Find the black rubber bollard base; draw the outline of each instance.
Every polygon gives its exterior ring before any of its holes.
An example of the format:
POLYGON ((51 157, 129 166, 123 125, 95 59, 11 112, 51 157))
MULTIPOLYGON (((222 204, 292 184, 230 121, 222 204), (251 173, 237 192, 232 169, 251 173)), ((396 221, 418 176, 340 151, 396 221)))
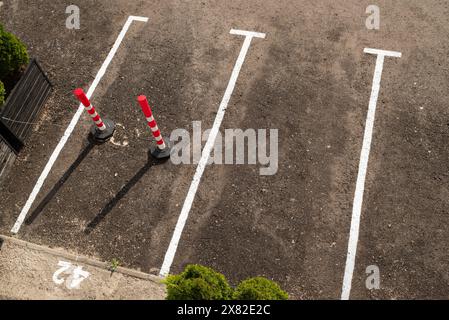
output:
POLYGON ((102 131, 103 130, 98 129, 97 125, 92 126, 91 130, 91 134, 95 140, 96 141, 100 143, 103 143, 108 141, 113 135, 115 131, 116 127, 115 123, 111 120, 107 118, 103 118, 105 119, 102 119, 106 127, 106 129, 102 131))
POLYGON ((166 145, 166 148, 162 150, 157 147, 158 146, 150 148, 150 152, 153 158, 158 159, 165 159, 170 157, 171 151, 171 146, 170 141, 168 138, 164 137, 163 138, 166 145))

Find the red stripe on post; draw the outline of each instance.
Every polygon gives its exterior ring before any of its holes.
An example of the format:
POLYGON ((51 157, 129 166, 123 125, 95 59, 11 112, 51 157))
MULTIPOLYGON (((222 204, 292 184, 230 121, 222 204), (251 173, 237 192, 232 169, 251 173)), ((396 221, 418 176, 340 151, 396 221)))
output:
POLYGON ((78 88, 73 91, 73 92, 78 99, 85 107, 89 107, 90 105, 89 99, 87 97, 83 90, 84 89, 78 88))
MULTIPOLYGON (((137 99, 146 118, 148 118, 152 116, 152 111, 147 99, 146 96, 142 95, 137 98, 137 99)), ((154 132, 151 130, 153 134, 154 138, 158 138, 161 137, 161 138, 157 143, 158 146, 162 146, 166 144, 165 143, 161 135, 160 129, 154 132)), ((151 122, 147 122, 148 126, 153 129, 153 128, 157 127, 157 124, 154 118, 151 122)))
POLYGON ((152 112, 148 102, 146 96, 142 95, 137 98, 137 99, 145 116, 147 118, 152 116, 152 112))
MULTIPOLYGON (((80 102, 84 105, 86 110, 91 117, 96 111, 94 107, 91 104, 89 100, 82 89, 78 88, 73 91, 73 92, 80 102), (88 108, 91 107, 90 111, 86 108, 88 108)), ((92 119, 97 127, 103 131, 106 128, 104 123, 98 113, 96 113, 98 114, 94 117, 92 119), (94 122, 98 122, 99 121, 101 122, 98 124, 94 122)))

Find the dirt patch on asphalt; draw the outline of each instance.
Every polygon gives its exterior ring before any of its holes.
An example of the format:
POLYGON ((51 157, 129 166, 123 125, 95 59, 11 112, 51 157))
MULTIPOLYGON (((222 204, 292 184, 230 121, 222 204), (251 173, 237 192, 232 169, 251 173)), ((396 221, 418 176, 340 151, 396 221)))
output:
POLYGON ((110 300, 165 300, 165 286, 161 283, 161 279, 154 276, 119 267, 113 272, 109 271, 110 263, 94 260, 90 258, 73 254, 61 249, 51 249, 11 238, 0 236, 1 245, 0 252, 0 299, 46 300, 51 299, 110 300), (73 273, 75 268, 80 268, 85 274, 86 278, 80 282, 78 286, 71 286, 76 278, 73 273), (72 266, 59 273, 63 266, 72 266))

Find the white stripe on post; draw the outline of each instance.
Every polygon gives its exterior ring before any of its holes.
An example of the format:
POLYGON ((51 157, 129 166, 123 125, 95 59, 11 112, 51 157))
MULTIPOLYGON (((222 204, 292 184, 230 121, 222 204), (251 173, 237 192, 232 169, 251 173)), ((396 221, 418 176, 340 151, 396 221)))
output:
POLYGON ((96 112, 92 113, 94 114, 89 114, 91 118, 94 118, 98 116, 98 113, 96 112))

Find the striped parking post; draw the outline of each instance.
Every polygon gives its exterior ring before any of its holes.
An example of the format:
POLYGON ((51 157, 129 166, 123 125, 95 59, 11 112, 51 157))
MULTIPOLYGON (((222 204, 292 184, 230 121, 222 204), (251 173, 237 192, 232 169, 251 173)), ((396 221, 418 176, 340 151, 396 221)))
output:
POLYGON ((144 114, 146 118, 148 125, 150 128, 155 139, 157 144, 156 148, 151 149, 152 156, 158 159, 161 159, 170 157, 170 153, 171 149, 169 139, 164 140, 155 120, 150 106, 147 99, 145 95, 140 95, 137 99, 144 114))
POLYGON ((103 121, 96 111, 94 107, 90 102, 83 90, 83 89, 79 88, 74 90, 74 93, 78 100, 84 105, 85 109, 92 119, 94 124, 91 129, 91 133, 95 139, 100 142, 106 142, 112 137, 115 130, 115 124, 112 120, 105 118, 103 121))

